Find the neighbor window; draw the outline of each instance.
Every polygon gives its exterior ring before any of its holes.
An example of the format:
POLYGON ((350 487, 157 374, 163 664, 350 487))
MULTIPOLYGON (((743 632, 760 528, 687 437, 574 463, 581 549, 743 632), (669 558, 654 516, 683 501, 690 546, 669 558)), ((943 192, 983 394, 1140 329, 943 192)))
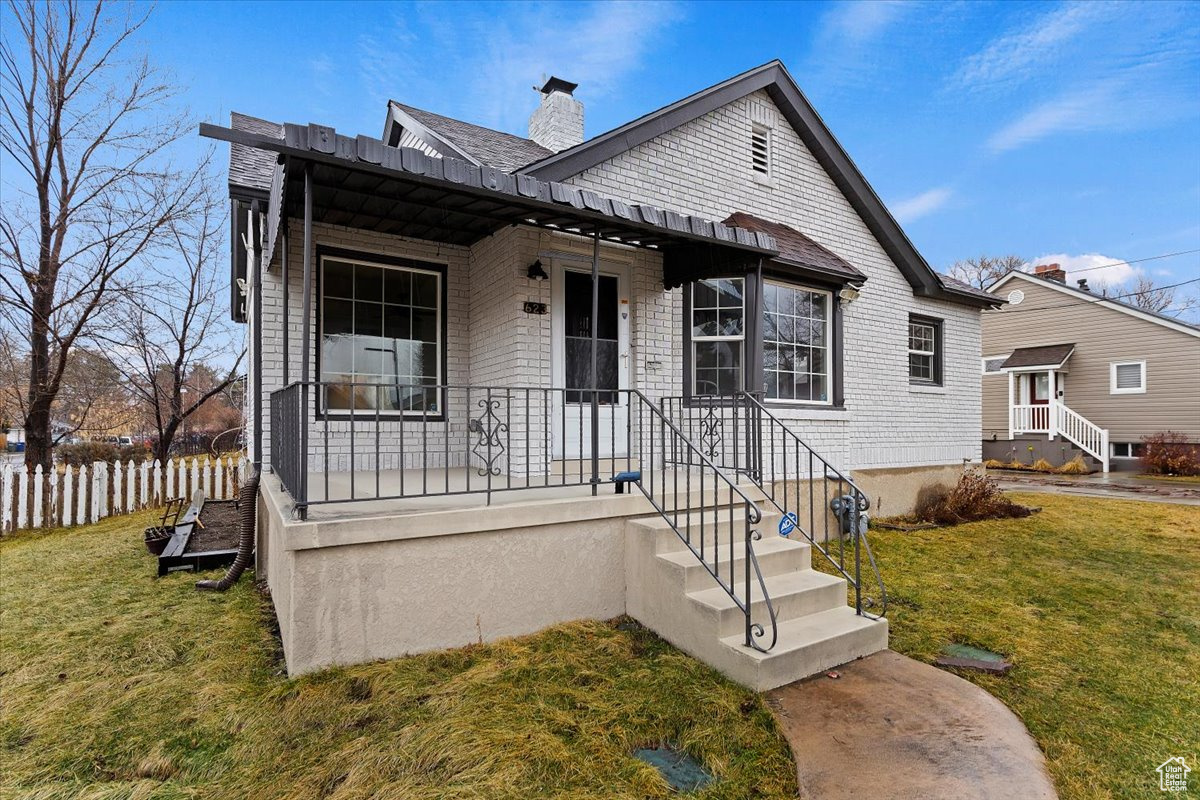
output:
POLYGON ((993 374, 998 374, 1002 373, 1002 366, 1008 359, 1008 355, 991 357, 985 357, 981 360, 982 370, 982 374, 986 375, 993 374))
POLYGON ((1115 362, 1110 365, 1110 394, 1120 394, 1144 393, 1146 389, 1146 361, 1132 361, 1128 362, 1115 362))
POLYGON ((941 357, 942 339, 942 321, 910 314, 908 329, 908 348, 910 381, 917 384, 941 385, 942 381, 941 357))
POLYGON ((1144 451, 1143 443, 1111 442, 1112 458, 1138 458, 1142 456, 1144 451))
POLYGON ((823 403, 830 403, 830 328, 832 297, 828 292, 806 288, 766 282, 764 286, 763 337, 763 366, 766 398, 772 400, 823 403))
POLYGON ((698 281, 692 284, 691 313, 692 382, 691 391, 693 395, 729 395, 741 389, 745 331, 744 278, 724 278, 698 281))
POLYGON ((324 255, 321 260, 320 335, 320 379, 327 384, 323 394, 323 407, 332 410, 438 413, 438 390, 421 388, 441 384, 442 358, 443 270, 437 265, 405 259, 389 259, 387 263, 324 255))

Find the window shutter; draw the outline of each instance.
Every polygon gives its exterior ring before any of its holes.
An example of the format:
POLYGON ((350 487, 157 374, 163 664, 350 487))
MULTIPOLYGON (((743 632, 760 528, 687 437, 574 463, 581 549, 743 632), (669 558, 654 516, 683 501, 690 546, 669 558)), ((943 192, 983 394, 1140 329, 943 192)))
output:
POLYGON ((1142 372, 1141 365, 1136 363, 1116 364, 1116 389, 1138 389, 1142 387, 1142 372))

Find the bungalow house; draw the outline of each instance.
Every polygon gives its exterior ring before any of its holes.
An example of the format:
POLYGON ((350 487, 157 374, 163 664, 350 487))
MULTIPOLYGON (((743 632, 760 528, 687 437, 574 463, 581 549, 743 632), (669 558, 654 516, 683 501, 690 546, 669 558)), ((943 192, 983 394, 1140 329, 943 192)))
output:
POLYGON ((320 125, 279 124, 235 113, 230 128, 203 125, 201 134, 231 142, 233 314, 249 325, 251 456, 264 472, 259 504, 258 567, 272 589, 289 669, 294 672, 522 634, 565 620, 630 614, 681 647, 751 687, 771 687, 886 647, 885 596, 865 535, 867 508, 906 512, 921 486, 955 481, 964 463, 980 459, 980 312, 999 300, 934 272, 920 256, 779 61, 772 61, 587 141, 575 85, 554 77, 544 84, 525 139, 390 101, 381 138, 347 136, 320 125), (812 569, 811 558, 834 565, 835 575, 812 569))
POLYGON ((1058 264, 1036 265, 1032 274, 1014 270, 996 281, 989 290, 1008 299, 1005 307, 983 314, 983 453, 986 459, 1029 462, 1042 458, 1057 466, 1079 455, 1090 467, 1104 471, 1137 469, 1145 437, 1170 430, 1200 444, 1200 327, 1090 290, 1084 278, 1071 287, 1058 264))

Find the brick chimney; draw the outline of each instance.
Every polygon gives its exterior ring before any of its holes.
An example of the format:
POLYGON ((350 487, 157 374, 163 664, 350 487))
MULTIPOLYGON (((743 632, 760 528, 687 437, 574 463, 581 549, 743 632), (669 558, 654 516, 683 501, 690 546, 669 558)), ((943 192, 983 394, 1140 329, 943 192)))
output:
POLYGON ((1065 285, 1066 277, 1066 273, 1057 262, 1050 264, 1038 265, 1034 267, 1034 275, 1043 279, 1056 281, 1065 285))
POLYGON ((540 104, 529 119, 529 138, 556 153, 581 143, 584 137, 583 119, 584 115, 583 104, 572 96, 578 85, 552 76, 538 91, 541 95, 540 104))

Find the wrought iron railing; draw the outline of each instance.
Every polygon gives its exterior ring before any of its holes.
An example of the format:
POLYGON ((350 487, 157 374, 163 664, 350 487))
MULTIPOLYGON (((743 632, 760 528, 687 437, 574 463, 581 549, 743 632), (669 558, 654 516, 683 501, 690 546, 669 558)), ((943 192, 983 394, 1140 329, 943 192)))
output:
POLYGON ((490 504, 493 493, 590 485, 595 494, 601 485, 636 486, 745 616, 745 645, 766 652, 777 640, 775 613, 752 543, 760 538, 761 509, 736 479, 668 419, 654 402, 636 390, 600 390, 493 386, 372 384, 317 381, 292 384, 271 394, 271 465, 302 518, 311 507, 327 504, 410 499, 483 493, 490 504), (766 616, 755 619, 754 602, 761 602, 766 616))
POLYGON ((762 510, 733 476, 723 468, 698 444, 665 415, 662 408, 637 391, 630 393, 635 414, 634 425, 648 455, 647 464, 662 465, 662 470, 652 469, 637 485, 680 539, 736 604, 744 616, 744 645, 765 652, 773 649, 778 637, 776 613, 752 544, 761 539, 761 531, 754 527, 762 521, 762 510), (753 597, 756 584, 766 610, 766 620, 755 621, 753 611, 753 597))
MULTIPOLYGON (((685 437, 698 444, 701 453, 730 473, 743 475, 757 485, 782 516, 780 533, 787 536, 798 530, 847 581, 854 593, 856 612, 875 617, 863 609, 876 607, 879 617, 887 612, 887 592, 867 537, 869 498, 852 480, 820 455, 755 396, 742 392, 729 396, 701 396, 664 398, 661 402, 664 412, 679 428, 685 437), (878 597, 864 596, 863 562, 865 556, 878 597)), ((691 454, 680 452, 677 457, 687 461, 691 454)), ((667 454, 669 464, 677 454, 667 454)))

